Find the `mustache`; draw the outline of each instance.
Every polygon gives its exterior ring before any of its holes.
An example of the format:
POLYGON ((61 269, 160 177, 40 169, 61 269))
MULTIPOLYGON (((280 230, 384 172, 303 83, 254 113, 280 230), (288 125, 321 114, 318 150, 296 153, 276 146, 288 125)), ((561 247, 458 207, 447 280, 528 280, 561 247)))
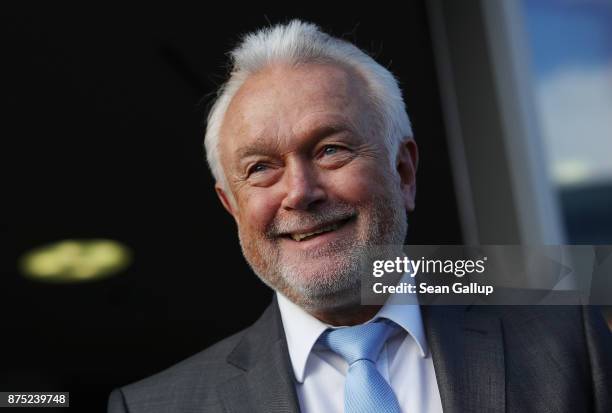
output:
POLYGON ((348 219, 357 214, 355 208, 347 204, 340 203, 325 207, 321 209, 310 211, 296 211, 288 213, 290 215, 282 216, 277 215, 269 225, 266 231, 266 236, 272 238, 310 228, 321 226, 348 219))

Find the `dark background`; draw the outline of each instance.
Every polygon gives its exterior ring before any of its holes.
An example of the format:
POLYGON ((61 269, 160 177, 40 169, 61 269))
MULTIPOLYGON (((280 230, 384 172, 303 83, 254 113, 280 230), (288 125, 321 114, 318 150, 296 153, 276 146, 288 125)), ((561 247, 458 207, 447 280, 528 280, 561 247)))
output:
POLYGON ((423 1, 411 1, 400 10, 381 11, 373 8, 316 11, 310 7, 266 10, 227 6, 225 11, 172 5, 161 8, 81 8, 44 4, 2 11, 4 96, 9 106, 2 124, 4 206, 0 292, 0 311, 2 323, 0 362, 0 391, 70 391, 72 411, 104 411, 110 389, 148 376, 251 324, 268 304, 272 293, 249 270, 239 250, 234 223, 217 200, 202 148, 207 109, 226 72, 225 54, 245 32, 295 17, 316 22, 326 30, 365 48, 399 77, 421 154, 416 212, 409 217, 409 244, 461 243, 427 17, 423 1), (51 285, 24 279, 17 267, 18 257, 31 248, 66 238, 110 238, 128 245, 134 253, 133 265, 113 278, 89 283, 51 285))

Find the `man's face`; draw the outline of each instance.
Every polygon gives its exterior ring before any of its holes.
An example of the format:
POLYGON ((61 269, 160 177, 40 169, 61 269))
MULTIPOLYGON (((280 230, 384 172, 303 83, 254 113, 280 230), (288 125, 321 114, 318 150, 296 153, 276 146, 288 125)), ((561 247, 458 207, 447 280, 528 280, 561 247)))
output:
POLYGON ((328 309, 359 303, 360 257, 368 246, 403 243, 406 231, 405 210, 414 206, 414 172, 416 161, 416 148, 413 141, 400 149, 398 168, 392 168, 383 141, 383 131, 377 129, 376 119, 368 101, 364 82, 351 72, 337 66, 318 64, 305 64, 297 67, 275 65, 249 77, 232 100, 224 119, 219 146, 220 159, 229 188, 216 187, 220 198, 237 223, 240 241, 246 259, 262 280, 304 308, 328 309))

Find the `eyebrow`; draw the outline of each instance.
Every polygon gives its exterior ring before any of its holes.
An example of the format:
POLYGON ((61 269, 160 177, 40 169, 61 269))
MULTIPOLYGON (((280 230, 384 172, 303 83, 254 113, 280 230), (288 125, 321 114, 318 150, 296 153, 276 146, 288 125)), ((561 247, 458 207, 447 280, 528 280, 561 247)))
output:
MULTIPOLYGON (((319 126, 308 132, 305 136, 300 138, 317 142, 326 137, 345 132, 355 132, 355 130, 352 126, 342 122, 336 122, 338 123, 327 124, 319 126)), ((255 142, 244 146, 237 150, 237 158, 240 160, 250 156, 261 155, 266 155, 270 156, 278 152, 278 146, 276 143, 266 142, 261 142, 258 138, 255 142)))
POLYGON ((249 144, 242 147, 236 151, 238 160, 257 155, 271 155, 275 153, 278 147, 278 145, 272 143, 268 143, 257 141, 254 143, 249 144))

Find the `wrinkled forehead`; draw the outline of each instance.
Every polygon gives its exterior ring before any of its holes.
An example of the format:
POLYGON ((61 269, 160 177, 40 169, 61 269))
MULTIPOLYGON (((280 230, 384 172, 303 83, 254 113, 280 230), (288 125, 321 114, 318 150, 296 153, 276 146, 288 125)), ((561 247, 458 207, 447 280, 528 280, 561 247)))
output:
POLYGON ((326 122, 335 127, 343 123, 364 135, 369 134, 368 128, 371 120, 372 110, 368 97, 365 81, 352 70, 338 65, 310 63, 298 65, 273 65, 249 77, 235 94, 227 110, 221 130, 220 147, 222 155, 236 151, 243 145, 254 140, 274 136, 287 139, 307 133, 309 129, 324 127, 326 122))

